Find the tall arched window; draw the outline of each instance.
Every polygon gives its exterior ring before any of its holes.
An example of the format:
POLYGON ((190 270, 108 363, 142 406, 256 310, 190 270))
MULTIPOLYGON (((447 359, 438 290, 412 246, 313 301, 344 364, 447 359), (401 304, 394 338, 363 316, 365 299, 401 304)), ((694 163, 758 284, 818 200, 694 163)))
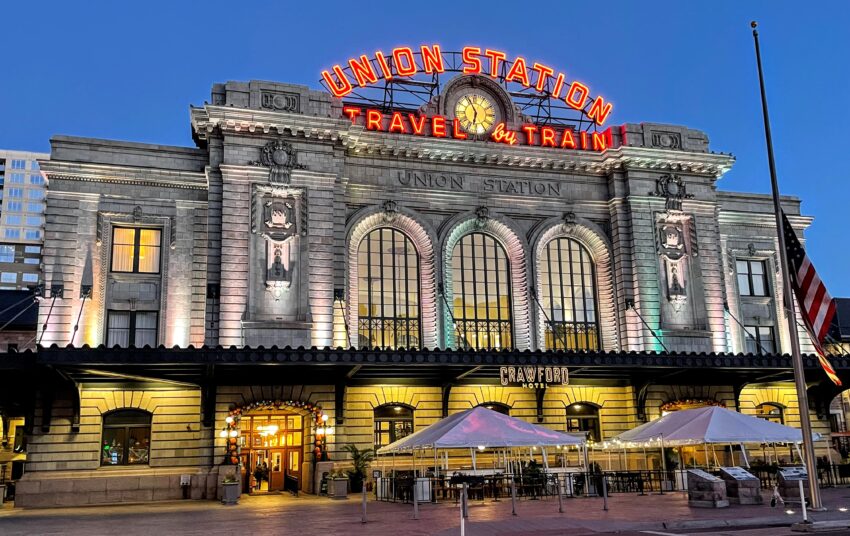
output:
POLYGON ((497 412, 506 415, 510 415, 511 407, 505 404, 496 402, 487 402, 478 405, 478 407, 483 407, 497 412))
POLYGON ((375 450, 383 446, 388 445, 413 433, 413 408, 409 406, 398 404, 385 404, 374 409, 374 438, 375 450))
POLYGON ((410 239, 403 232, 390 228, 380 228, 372 231, 364 237, 358 248, 358 347, 396 348, 418 348, 420 344, 420 287, 418 254, 410 239))
POLYGON ((541 252, 539 275, 539 282, 541 289, 541 305, 548 318, 544 329, 546 349, 562 349, 595 350, 600 348, 597 315, 595 275, 594 265, 589 253, 578 241, 570 238, 557 238, 548 242, 541 252))
POLYGON ((492 236, 482 233, 471 233, 462 237, 454 247, 452 254, 453 315, 456 326, 456 334, 457 345, 462 348, 485 349, 512 348, 511 285, 508 260, 501 244, 492 236))
POLYGON ((784 411, 783 407, 777 404, 769 403, 764 403, 756 406, 756 416, 763 419, 780 424, 784 424, 784 411))
POLYGON ((134 409, 126 409, 113 411, 103 415, 103 423, 101 453, 101 465, 119 465, 148 464, 149 460, 152 414, 146 411, 134 409))
POLYGON ((566 431, 575 434, 584 434, 590 440, 596 442, 600 441, 601 435, 598 406, 588 403, 581 402, 569 405, 566 409, 566 431))

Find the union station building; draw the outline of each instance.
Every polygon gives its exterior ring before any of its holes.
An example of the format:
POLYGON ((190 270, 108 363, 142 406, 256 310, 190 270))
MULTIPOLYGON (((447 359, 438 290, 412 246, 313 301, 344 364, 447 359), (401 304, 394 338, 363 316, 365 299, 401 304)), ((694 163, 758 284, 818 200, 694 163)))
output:
MULTIPOLYGON (((215 83, 208 103, 190 107, 192 148, 56 135, 41 170, 48 183, 37 352, 8 353, 0 362, 4 390, 0 400, 5 441, 16 427, 25 435, 25 469, 16 484, 16 504, 24 506, 76 505, 181 498, 187 475, 191 498, 217 498, 225 469, 236 469, 244 494, 293 488, 317 493, 317 464, 327 460, 345 465, 347 443, 363 448, 386 445, 449 414, 482 405, 599 442, 682 406, 716 404, 798 427, 800 421, 789 359, 789 322, 782 312, 775 220, 770 196, 719 189, 735 158, 712 147, 706 132, 683 126, 649 123, 609 126, 607 113, 586 87, 553 74, 534 88, 542 70, 525 82, 507 58, 494 71, 461 69, 465 55, 443 53, 442 72, 416 51, 417 84, 371 84, 368 68, 349 65, 322 76, 324 88, 260 81, 215 83), (269 468, 265 483, 252 478, 258 464, 269 468)), ((805 358, 814 430, 830 434, 830 403, 837 394, 812 355, 805 358)), ((781 200, 799 236, 813 220, 800 212, 799 198, 781 200)), ((840 376, 850 382, 850 359, 832 360, 840 376)), ((405 65, 406 57, 387 56, 390 70, 405 65)))

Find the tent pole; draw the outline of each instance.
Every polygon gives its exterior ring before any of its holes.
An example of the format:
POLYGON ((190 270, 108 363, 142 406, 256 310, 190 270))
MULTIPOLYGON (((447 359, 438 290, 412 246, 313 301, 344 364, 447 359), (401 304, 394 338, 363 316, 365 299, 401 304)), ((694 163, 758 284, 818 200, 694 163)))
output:
POLYGON ((740 444, 742 459, 745 465, 748 469, 750 468, 750 464, 748 460, 748 455, 747 457, 746 449, 743 443, 740 444))
POLYGON ((439 473, 438 463, 437 456, 437 450, 435 446, 433 450, 434 456, 434 470, 435 478, 439 473))
POLYGON ((710 460, 709 461, 708 451, 708 447, 707 443, 704 443, 705 468, 709 468, 710 460))
POLYGON ((544 470, 548 471, 549 467, 548 460, 547 452, 545 448, 542 448, 542 457, 544 470))
POLYGON ((715 448, 713 443, 711 446, 712 455, 714 460, 715 468, 719 467, 718 459, 717 458, 715 448))

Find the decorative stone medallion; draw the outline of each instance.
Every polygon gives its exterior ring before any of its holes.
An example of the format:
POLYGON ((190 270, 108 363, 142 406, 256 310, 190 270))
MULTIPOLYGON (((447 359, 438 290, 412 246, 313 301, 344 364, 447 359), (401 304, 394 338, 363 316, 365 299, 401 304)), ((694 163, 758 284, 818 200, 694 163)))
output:
POLYGON ((292 169, 305 169, 302 164, 297 163, 297 153, 291 145, 280 138, 269 142, 260 150, 260 160, 250 162, 250 165, 266 167, 270 167, 269 178, 269 182, 276 184, 289 184, 290 180, 290 173, 292 169))

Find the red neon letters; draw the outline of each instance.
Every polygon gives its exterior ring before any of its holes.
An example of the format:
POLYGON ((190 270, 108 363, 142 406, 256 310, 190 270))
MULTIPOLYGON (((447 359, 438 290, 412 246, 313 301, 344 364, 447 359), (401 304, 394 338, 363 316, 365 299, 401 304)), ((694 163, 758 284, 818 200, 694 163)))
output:
MULTIPOLYGON (((586 115, 598 125, 603 125, 611 113, 613 106, 600 96, 593 97, 588 86, 575 80, 569 81, 564 74, 544 64, 528 62, 525 58, 517 56, 510 61, 506 53, 498 50, 469 46, 461 48, 462 73, 486 75, 497 79, 504 74, 504 80, 520 84, 542 93, 547 93, 550 98, 561 99, 569 106, 577 110, 583 110, 591 103, 586 115), (566 87, 566 95, 561 95, 566 87)), ((322 71, 321 75, 328 89, 335 97, 342 98, 351 93, 356 87, 364 87, 378 83, 379 79, 389 80, 395 77, 408 77, 420 74, 445 73, 445 64, 440 45, 421 45, 419 49, 418 60, 412 47, 396 47, 388 54, 378 51, 371 57, 364 55, 347 60, 348 73, 341 66, 336 64, 329 70, 322 71)))
MULTIPOLYGON (((343 106, 343 115, 354 124, 365 126, 365 130, 460 140, 469 140, 469 134, 462 129, 458 119, 450 120, 441 115, 428 116, 411 113, 394 112, 389 115, 375 109, 368 109, 352 106, 343 106)), ((559 129, 549 126, 540 126, 529 124, 522 125, 518 130, 510 130, 505 123, 498 123, 489 137, 490 141, 512 145, 524 144, 528 146, 601 152, 613 146, 613 141, 611 128, 601 133, 579 132, 577 142, 575 133, 570 129, 559 129)))

